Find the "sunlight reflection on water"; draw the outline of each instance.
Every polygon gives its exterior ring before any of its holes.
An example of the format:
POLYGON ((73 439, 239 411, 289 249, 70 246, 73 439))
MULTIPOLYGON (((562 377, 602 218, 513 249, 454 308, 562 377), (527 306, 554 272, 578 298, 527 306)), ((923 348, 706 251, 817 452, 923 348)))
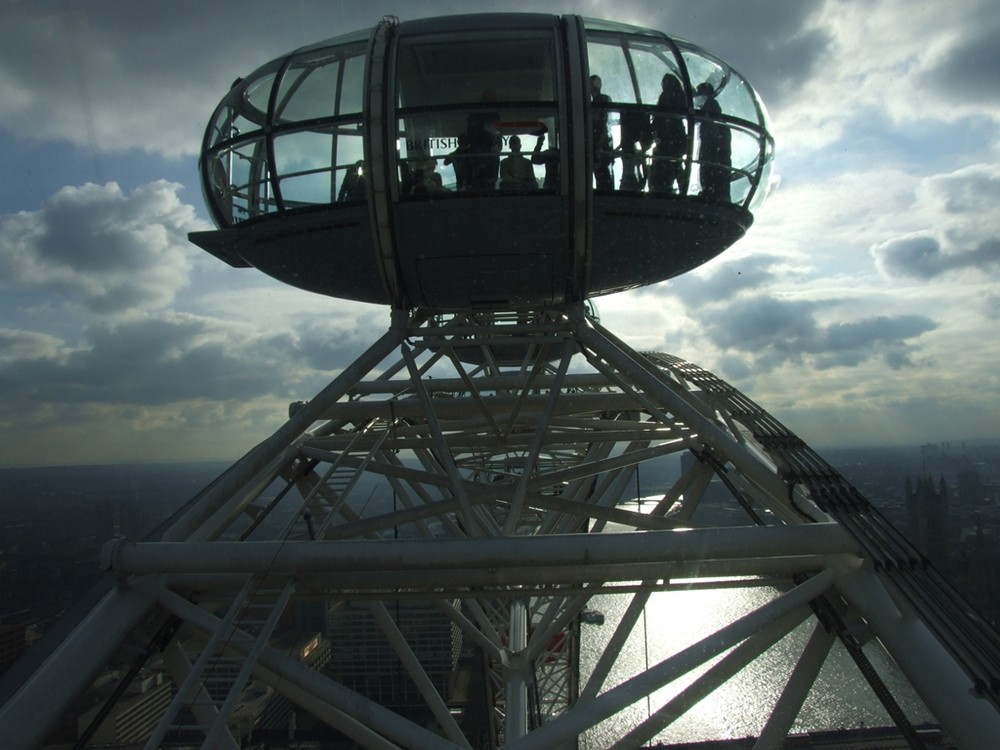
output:
MULTIPOLYGON (((675 591, 653 594, 601 692, 696 642, 709 633, 751 611, 779 593, 772 587, 675 591)), ((684 742, 757 736, 812 631, 814 621, 810 618, 658 735, 659 742, 684 742)), ((831 651, 793 727, 793 732, 866 726, 886 726, 892 723, 844 647, 837 641, 831 651)), ((606 748, 654 712, 715 663, 716 659, 632 706, 626 712, 604 722, 580 739, 581 750, 606 748)), ((631 600, 628 594, 593 597, 589 606, 605 613, 604 625, 582 625, 580 666, 581 686, 586 683, 631 600)), ((933 720, 889 656, 871 643, 864 651, 894 694, 911 722, 919 723, 933 720)))

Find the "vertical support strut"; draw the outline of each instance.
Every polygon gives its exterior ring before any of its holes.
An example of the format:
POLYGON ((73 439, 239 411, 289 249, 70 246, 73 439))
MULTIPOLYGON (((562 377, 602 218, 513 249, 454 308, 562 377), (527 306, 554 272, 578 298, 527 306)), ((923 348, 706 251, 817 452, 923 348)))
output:
POLYGON ((505 689, 506 703, 505 744, 509 744, 528 735, 528 687, 530 663, 525 659, 528 637, 528 605, 523 599, 514 599, 510 605, 509 644, 509 660, 505 670, 506 676, 506 685, 505 689))

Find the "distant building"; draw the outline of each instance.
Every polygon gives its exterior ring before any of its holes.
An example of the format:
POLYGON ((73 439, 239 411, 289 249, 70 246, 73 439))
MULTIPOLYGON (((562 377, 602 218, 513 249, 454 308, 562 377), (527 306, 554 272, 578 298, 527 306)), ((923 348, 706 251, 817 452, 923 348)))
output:
MULTIPOLYGON (((329 662, 331 655, 331 642, 320 633, 307 634, 290 632, 271 639, 269 646, 296 659, 307 666, 317 671, 323 671, 329 662)), ((265 708, 257 726, 260 730, 285 732, 296 725, 293 715, 295 707, 290 700, 278 692, 274 692, 265 708)))
MULTIPOLYGON (((360 602, 337 602, 329 610, 329 637, 333 647, 327 671, 346 686, 384 705, 399 709, 422 707, 426 705, 393 648, 377 624, 368 605, 360 602)), ((451 677, 459 658, 462 640, 461 632, 453 622, 431 602, 403 600, 389 604, 389 613, 437 690, 447 701, 451 677)))
POLYGON ((31 610, 21 610, 0 616, 0 674, 4 671, 23 655, 27 648, 27 630, 33 618, 31 610))
POLYGON ((909 539, 936 565, 943 566, 948 556, 950 536, 949 499, 948 487, 942 477, 936 485, 930 474, 917 477, 912 483, 909 477, 906 478, 904 494, 909 539))
POLYGON ((964 470, 957 473, 957 499, 966 506, 977 506, 985 504, 989 499, 990 489, 985 486, 978 471, 972 470, 964 470))
MULTIPOLYGON (((143 742, 152 732, 170 704, 172 696, 172 683, 162 671, 150 671, 134 680, 125 695, 119 699, 89 741, 92 746, 122 746, 143 742)), ((78 717, 78 733, 86 731, 101 710, 116 680, 108 679, 91 696, 92 706, 78 717)))

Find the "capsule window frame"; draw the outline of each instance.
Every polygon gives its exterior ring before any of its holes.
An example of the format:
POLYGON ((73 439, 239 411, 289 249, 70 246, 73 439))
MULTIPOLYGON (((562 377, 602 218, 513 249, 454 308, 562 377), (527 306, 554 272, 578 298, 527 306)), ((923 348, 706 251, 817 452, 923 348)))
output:
MULTIPOLYGON (((445 113, 457 115, 467 122, 469 114, 476 111, 500 110, 537 112, 536 121, 553 121, 558 144, 560 176, 569 170, 568 142, 568 113, 564 29, 560 26, 537 25, 514 29, 492 30, 452 30, 407 35, 394 40, 390 55, 386 122, 393 125, 388 142, 397 145, 386 153, 389 174, 393 176, 388 181, 390 199, 395 203, 432 198, 490 197, 506 195, 499 189, 499 181, 490 189, 468 191, 446 190, 430 194, 414 194, 406 189, 407 168, 410 163, 431 159, 440 164, 449 153, 431 153, 422 156, 401 156, 400 143, 408 132, 401 124, 405 120, 445 113), (529 34, 548 48, 548 59, 543 61, 551 81, 551 99, 504 99, 498 94, 496 101, 466 100, 444 103, 425 103, 401 107, 400 78, 400 54, 408 45, 456 42, 466 43, 473 39, 495 41, 499 39, 522 40, 529 34)), ((524 140, 525 133, 500 133, 502 147, 497 153, 498 159, 504 152, 503 147, 510 135, 517 134, 524 140)), ((461 131, 451 134, 443 134, 440 139, 456 139, 461 131)), ((552 189, 540 189, 531 193, 553 194, 552 189)), ((560 178, 560 187, 554 192, 562 194, 565 181, 560 178)), ((550 145, 552 133, 551 129, 545 132, 550 145)), ((536 174, 540 186, 545 174, 536 174)), ((521 149, 527 155, 530 151, 521 149)))

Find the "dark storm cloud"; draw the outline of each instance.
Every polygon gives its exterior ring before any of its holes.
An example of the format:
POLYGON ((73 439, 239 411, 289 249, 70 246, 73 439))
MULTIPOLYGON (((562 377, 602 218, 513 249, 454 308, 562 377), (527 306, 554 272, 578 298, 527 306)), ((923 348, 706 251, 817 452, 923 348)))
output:
POLYGON ((669 285, 661 287, 662 293, 666 293, 677 297, 689 307, 695 308, 724 302, 741 294, 746 294, 775 282, 779 278, 774 268, 784 260, 779 257, 761 253, 734 261, 717 265, 710 271, 696 274, 687 274, 671 281, 669 285))
POLYGON ((994 320, 1000 317, 1000 294, 987 294, 983 301, 983 308, 988 318, 994 320))
POLYGON ((981 10, 981 17, 974 19, 941 58, 939 63, 921 76, 920 82, 957 104, 976 103, 1000 103, 1000 87, 996 86, 1000 74, 1000 17, 994 4, 988 3, 981 10))
POLYGON ((0 90, 6 103, 0 122, 22 137, 64 138, 93 151, 136 148, 175 155, 196 153, 209 113, 237 74, 245 73, 269 59, 270 45, 290 44, 299 13, 280 3, 241 3, 220 1, 208 5, 187 0, 168 3, 139 3, 99 0, 87 3, 69 2, 25 3, 3 8, 0 20, 0 90))
POLYGON ((387 0, 378 4, 301 0, 297 3, 175 0, 169 3, 141 3, 107 0, 80 3, 68 0, 0 5, 0 124, 19 137, 65 139, 96 153, 134 148, 174 156, 196 154, 210 113, 234 79, 295 48, 373 25, 388 13, 407 19, 474 11, 530 11, 583 14, 636 23, 683 36, 717 54, 742 71, 772 106, 797 93, 812 75, 830 41, 827 33, 811 27, 811 18, 821 5, 782 0, 765 4, 704 0, 696 4, 573 2, 512 2, 499 7, 474 7, 446 0, 387 0))
POLYGON ((768 296, 756 296, 749 299, 736 301, 731 304, 714 308, 701 314, 701 319, 711 340, 720 348, 750 351, 781 351, 793 356, 802 351, 803 345, 816 339, 817 329, 813 315, 819 303, 803 301, 789 301, 776 299, 768 296))
POLYGON ((957 216, 965 215, 973 219, 983 216, 993 215, 1000 200, 1000 168, 978 165, 947 174, 935 176, 924 180, 924 189, 928 200, 940 206, 949 214, 957 216))
POLYGON ((919 232, 891 238, 872 247, 871 254, 879 270, 888 277, 927 281, 949 273, 967 270, 976 270, 992 274, 1000 264, 1000 223, 996 208, 1000 203, 1000 167, 978 165, 927 178, 918 187, 918 208, 922 213, 939 219, 940 230, 919 232))
POLYGON ((178 201, 179 185, 160 181, 141 187, 126 197, 115 183, 65 188, 45 201, 40 210, 0 216, 0 287, 56 291, 93 312, 104 314, 121 312, 134 308, 151 308, 170 304, 176 291, 187 283, 190 264, 187 231, 205 227, 194 216, 193 208, 178 201))
POLYGON ((39 405, 77 403, 154 406, 198 399, 213 401, 246 401, 269 395, 309 396, 324 384, 330 372, 345 366, 374 338, 367 330, 338 331, 314 325, 303 334, 284 331, 261 335, 225 322, 191 315, 169 314, 162 317, 119 323, 95 323, 86 330, 86 342, 71 350, 52 337, 27 332, 0 329, 0 389, 10 401, 31 401, 39 405))
POLYGON ((876 264, 883 273, 890 277, 930 280, 950 272, 968 269, 978 269, 985 272, 1000 267, 1000 239, 987 240, 968 250, 957 252, 944 252, 939 241, 931 236, 921 235, 891 240, 872 249, 876 264))
POLYGON ((820 325, 815 314, 826 305, 818 302, 780 300, 763 295, 748 299, 741 299, 728 306, 716 308, 701 315, 705 334, 711 342, 732 356, 737 352, 752 360, 756 372, 768 371, 787 363, 797 364, 806 363, 818 370, 855 366, 870 360, 881 359, 893 370, 910 364, 911 345, 907 342, 935 328, 936 324, 929 318, 917 315, 876 316, 830 325, 820 325))
POLYGON ((649 13, 663 18, 670 24, 660 27, 669 34, 676 34, 717 54, 738 69, 760 93, 766 104, 773 107, 792 97, 801 95, 803 85, 817 73, 818 67, 831 42, 829 31, 814 27, 814 17, 822 8, 821 4, 787 0, 765 3, 734 3, 727 0, 703 0, 699 3, 666 5, 657 2, 649 4, 649 13))
POLYGON ((5 393, 41 403, 100 403, 153 405, 198 398, 221 400, 254 397, 268 393, 278 380, 274 360, 274 352, 263 346, 256 348, 249 342, 233 341, 206 321, 188 316, 174 316, 168 319, 152 319, 116 325, 94 325, 87 331, 87 345, 73 351, 52 356, 20 359, 0 369, 0 382, 5 393))
POLYGON ((301 355, 303 362, 310 367, 323 371, 345 367, 356 359, 384 332, 385 328, 371 320, 345 321, 340 324, 334 324, 310 322, 296 329, 296 349, 301 355))
POLYGON ((0 3, 0 124, 19 137, 64 139, 95 152, 135 149, 188 158, 197 152, 211 111, 235 80, 283 53, 334 36, 373 26, 386 13, 405 17, 452 12, 452 2, 388 2, 369 4, 323 0, 300 0, 296 3, 266 2, 177 0, 167 3, 128 2, 124 0, 50 0, 46 2, 0 3))

